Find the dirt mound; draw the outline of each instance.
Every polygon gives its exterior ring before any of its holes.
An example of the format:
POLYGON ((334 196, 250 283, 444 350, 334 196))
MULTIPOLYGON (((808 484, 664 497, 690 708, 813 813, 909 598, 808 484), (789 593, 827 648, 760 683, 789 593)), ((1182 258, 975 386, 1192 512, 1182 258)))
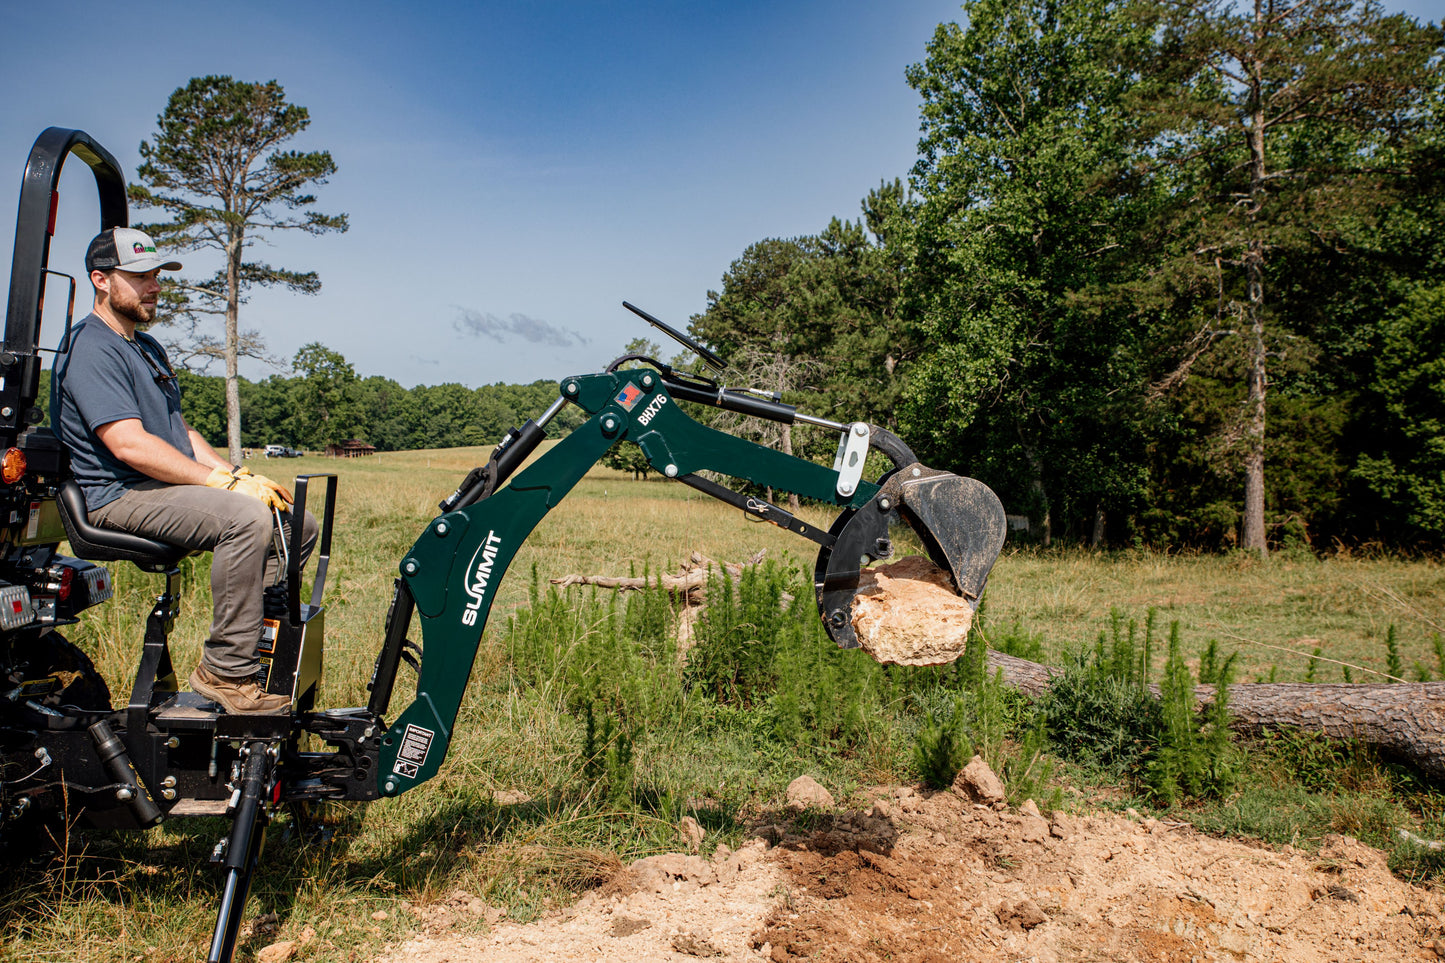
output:
POLYGON ((1106 814, 1044 817, 1029 805, 1021 812, 974 803, 951 791, 925 794, 904 788, 874 790, 855 809, 758 827, 758 837, 735 854, 721 847, 712 859, 674 854, 640 861, 567 910, 526 926, 503 921, 483 936, 428 935, 400 947, 384 958, 391 963, 492 963, 547 960, 636 961, 707 959, 882 963, 1106 961, 1239 961, 1434 960, 1445 936, 1441 896, 1392 878, 1382 854, 1347 837, 1330 837, 1313 856, 1286 846, 1282 851, 1204 836, 1181 824, 1106 814))

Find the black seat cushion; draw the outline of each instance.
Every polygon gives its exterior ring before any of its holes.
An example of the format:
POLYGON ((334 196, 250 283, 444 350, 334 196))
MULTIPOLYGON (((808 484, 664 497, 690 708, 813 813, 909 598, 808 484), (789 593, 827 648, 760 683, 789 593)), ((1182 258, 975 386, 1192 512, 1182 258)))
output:
POLYGON ((187 549, 141 536, 97 526, 90 523, 82 489, 74 479, 68 479, 58 489, 57 506, 73 553, 80 558, 93 561, 131 561, 146 571, 161 572, 173 567, 191 552, 187 549))

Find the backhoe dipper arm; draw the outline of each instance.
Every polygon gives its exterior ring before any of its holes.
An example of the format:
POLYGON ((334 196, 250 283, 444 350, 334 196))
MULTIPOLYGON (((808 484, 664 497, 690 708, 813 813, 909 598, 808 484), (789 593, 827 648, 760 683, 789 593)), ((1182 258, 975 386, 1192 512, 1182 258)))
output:
MULTIPOLYGON (((703 426, 681 411, 656 370, 635 369, 569 378, 561 384, 562 397, 590 413, 590 419, 513 477, 509 485, 434 518, 400 564, 401 576, 422 627, 422 654, 415 698, 383 736, 377 786, 382 795, 397 795, 434 776, 445 757, 454 725, 497 588, 520 547, 539 522, 613 445, 627 438, 638 443, 656 470, 672 478, 708 469, 855 510, 867 503, 880 489, 869 482, 839 486, 840 473, 703 426)), ((541 432, 527 432, 533 448, 541 432)))

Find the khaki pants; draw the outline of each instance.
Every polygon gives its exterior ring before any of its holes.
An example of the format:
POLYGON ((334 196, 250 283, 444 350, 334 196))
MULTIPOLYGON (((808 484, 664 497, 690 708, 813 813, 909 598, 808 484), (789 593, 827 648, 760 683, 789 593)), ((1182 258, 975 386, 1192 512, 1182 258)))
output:
MULTIPOLYGON (((275 551, 275 526, 271 510, 259 500, 235 492, 195 485, 172 485, 152 481, 129 490, 119 498, 89 513, 92 523, 191 549, 212 551, 211 585, 214 605, 212 626, 201 659, 213 673, 229 679, 251 676, 259 669, 257 652, 262 630, 263 589, 275 582, 281 562, 275 551)), ((307 511, 303 526, 302 563, 309 556, 319 532, 315 518, 307 511)))

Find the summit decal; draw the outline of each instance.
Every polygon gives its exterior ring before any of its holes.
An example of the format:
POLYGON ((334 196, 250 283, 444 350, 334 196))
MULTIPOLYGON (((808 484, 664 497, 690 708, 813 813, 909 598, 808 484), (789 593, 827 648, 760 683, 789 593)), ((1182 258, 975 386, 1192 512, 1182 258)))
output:
POLYGON ((462 616, 462 624, 469 626, 474 625, 492 578, 498 550, 502 540, 494 531, 490 531, 485 541, 480 545, 470 561, 465 572, 463 588, 469 598, 462 616))

